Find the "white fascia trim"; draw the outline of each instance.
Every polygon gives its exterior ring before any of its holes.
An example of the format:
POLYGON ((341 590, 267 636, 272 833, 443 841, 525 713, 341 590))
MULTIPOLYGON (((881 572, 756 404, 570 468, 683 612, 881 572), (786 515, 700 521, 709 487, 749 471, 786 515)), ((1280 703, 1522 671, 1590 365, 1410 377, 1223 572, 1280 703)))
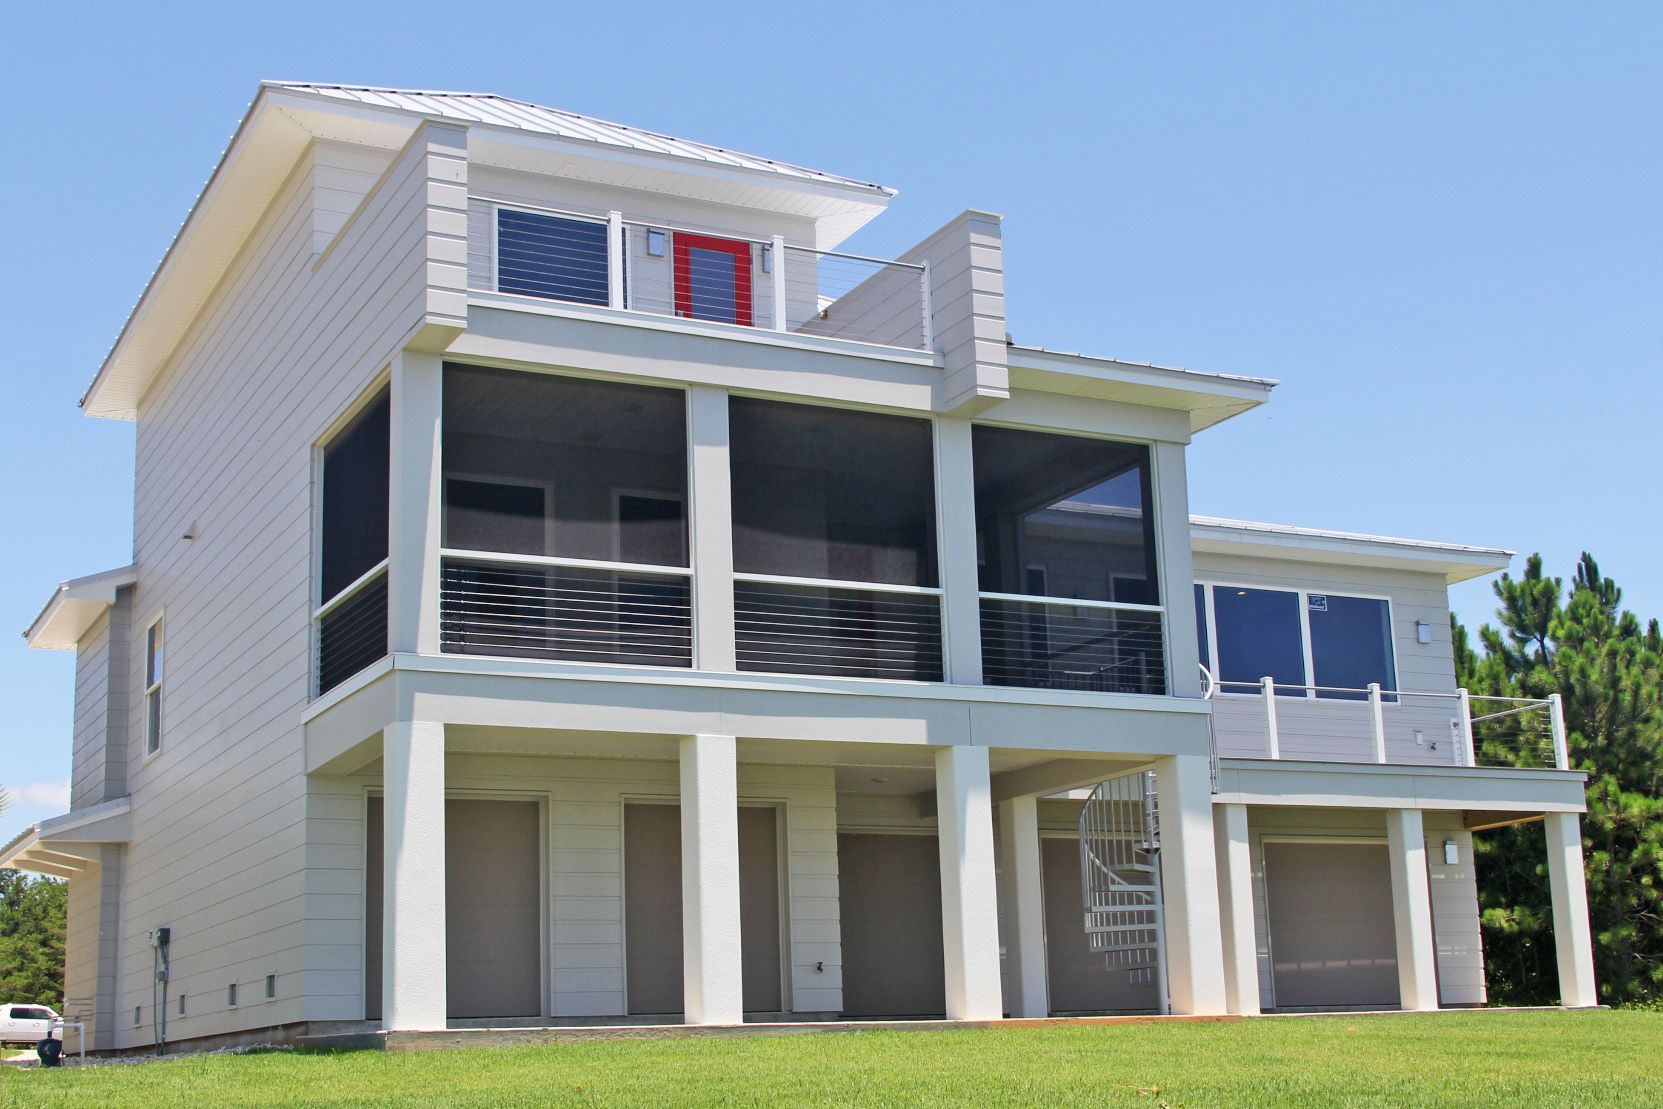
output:
POLYGON ((131 812, 131 796, 122 796, 86 808, 43 820, 35 826, 38 838, 44 842, 85 843, 125 843, 131 838, 127 819, 131 812))
POLYGON ((74 651, 81 637, 104 610, 115 603, 117 589, 138 582, 138 571, 136 564, 60 583, 30 626, 23 634, 29 648, 74 651))
POLYGON ((1263 557, 1271 550, 1280 558, 1327 563, 1416 570, 1441 574, 1449 585, 1507 568, 1515 552, 1506 549, 1300 527, 1287 525, 1195 515, 1191 517, 1192 546, 1195 552, 1233 554, 1263 557))
POLYGON ((1267 403, 1276 380, 1203 372, 1051 351, 1012 345, 1007 350, 1013 386, 1064 395, 1095 397, 1188 412, 1192 434, 1267 403))
POLYGON ((1211 383, 1222 390, 1234 387, 1244 391, 1244 395, 1267 393, 1281 383, 1278 379, 1236 375, 1166 366, 1070 352, 1052 351, 1047 348, 1010 344, 1010 363, 1042 370, 1086 369, 1144 383, 1164 383, 1184 382, 1186 388, 1194 388, 1199 383, 1211 383))

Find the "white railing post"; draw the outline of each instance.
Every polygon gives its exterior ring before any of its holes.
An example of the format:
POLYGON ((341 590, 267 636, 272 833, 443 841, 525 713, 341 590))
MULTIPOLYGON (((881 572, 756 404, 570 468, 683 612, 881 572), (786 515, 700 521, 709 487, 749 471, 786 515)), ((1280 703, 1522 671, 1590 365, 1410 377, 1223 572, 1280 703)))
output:
POLYGON ((625 305, 625 271, 624 226, 622 212, 613 210, 608 213, 607 248, 608 270, 608 304, 611 309, 623 309, 625 305))
POLYGON ((771 240, 772 266, 771 264, 772 292, 774 304, 774 331, 785 332, 789 330, 786 288, 786 249, 784 237, 776 234, 771 240))
POLYGON ((922 264, 920 275, 921 289, 922 339, 922 349, 926 351, 934 351, 933 300, 930 263, 926 260, 922 264))
POLYGON ((1279 735, 1277 714, 1275 680, 1270 676, 1264 676, 1261 681, 1268 736, 1268 757, 1273 760, 1280 758, 1279 735))
POLYGON ((1548 698, 1551 730, 1556 768, 1563 770, 1569 769, 1568 744, 1563 709, 1563 699, 1560 693, 1552 693, 1548 698))
POLYGON ((1463 687, 1457 689, 1458 701, 1458 721, 1459 733, 1462 750, 1459 754, 1459 760, 1462 766, 1476 767, 1476 749, 1472 719, 1470 691, 1463 687))
POLYGON ((1382 690, 1378 682, 1368 684, 1368 692, 1372 717, 1375 754, 1375 761, 1380 764, 1385 764, 1387 760, 1386 741, 1384 724, 1382 690))

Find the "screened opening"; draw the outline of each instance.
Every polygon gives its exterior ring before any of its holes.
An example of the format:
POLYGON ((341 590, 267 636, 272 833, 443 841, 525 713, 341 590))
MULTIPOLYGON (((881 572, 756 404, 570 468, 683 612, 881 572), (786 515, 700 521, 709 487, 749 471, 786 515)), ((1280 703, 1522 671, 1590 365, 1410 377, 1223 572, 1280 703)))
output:
POLYGON ((388 555, 390 395, 383 389, 322 449, 319 611, 316 616, 317 692, 326 692, 388 653, 386 563, 388 555))
POLYGON ((387 558, 389 497, 389 394, 384 390, 323 448, 321 508, 321 600, 328 600, 387 558))
POLYGON ((736 572, 925 587, 937 586, 932 430, 928 420, 736 397, 730 400, 730 451, 732 482, 734 560, 736 572))
POLYGON ((453 365, 445 370, 443 412, 443 545, 448 549, 682 567, 688 565, 685 505, 686 463, 684 395, 679 390, 453 365))
POLYGON ((502 292, 587 304, 604 305, 609 304, 607 223, 502 208, 497 211, 497 288, 502 292))
POLYGON ((1148 449, 1138 444, 983 426, 973 428, 974 476, 981 589, 990 592, 1154 605, 1159 604, 1148 449))

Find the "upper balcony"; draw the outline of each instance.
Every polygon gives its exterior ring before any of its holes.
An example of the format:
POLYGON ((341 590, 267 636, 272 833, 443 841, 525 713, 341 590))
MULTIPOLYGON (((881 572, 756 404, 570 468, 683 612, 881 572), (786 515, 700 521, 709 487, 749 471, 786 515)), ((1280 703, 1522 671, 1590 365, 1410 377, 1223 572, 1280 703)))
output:
POLYGON ((469 197, 468 282, 470 291, 674 318, 924 351, 932 349, 929 264, 886 260, 811 248, 778 235, 760 240, 713 228, 696 229, 634 219, 620 212, 589 213, 469 197))

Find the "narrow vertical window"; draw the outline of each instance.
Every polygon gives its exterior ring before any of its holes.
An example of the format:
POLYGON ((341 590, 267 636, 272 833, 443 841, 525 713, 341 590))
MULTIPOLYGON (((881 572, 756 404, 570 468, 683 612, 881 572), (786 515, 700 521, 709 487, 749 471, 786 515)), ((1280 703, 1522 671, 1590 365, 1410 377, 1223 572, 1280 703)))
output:
POLYGON ((164 629, 162 620, 158 619, 148 628, 146 640, 145 687, 145 748, 147 754, 155 754, 161 749, 162 689, 164 677, 164 629))
POLYGON ((317 692, 322 694, 387 654, 387 564, 388 560, 390 397, 384 389, 321 449, 319 607, 315 612, 317 657, 317 692))

